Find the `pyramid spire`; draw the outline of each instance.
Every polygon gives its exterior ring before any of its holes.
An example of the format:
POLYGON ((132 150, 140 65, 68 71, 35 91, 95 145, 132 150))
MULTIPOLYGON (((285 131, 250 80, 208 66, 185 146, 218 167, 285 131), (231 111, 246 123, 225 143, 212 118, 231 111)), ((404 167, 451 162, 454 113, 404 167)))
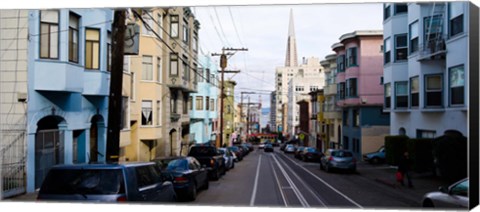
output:
POLYGON ((297 66, 298 66, 297 57, 296 41, 295 36, 294 27, 293 14, 293 10, 291 9, 290 11, 289 28, 288 34, 287 47, 285 65, 286 67, 297 66))

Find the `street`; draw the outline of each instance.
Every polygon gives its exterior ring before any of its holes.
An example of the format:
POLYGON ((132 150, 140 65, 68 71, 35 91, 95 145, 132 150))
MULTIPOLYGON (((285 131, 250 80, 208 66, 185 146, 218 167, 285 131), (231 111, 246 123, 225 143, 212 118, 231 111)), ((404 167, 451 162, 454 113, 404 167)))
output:
POLYGON ((236 163, 235 168, 229 171, 219 181, 211 181, 209 189, 200 192, 195 202, 178 203, 189 205, 216 206, 242 206, 267 207, 314 208, 364 209, 381 208, 408 208, 420 206, 420 198, 416 201, 411 198, 405 197, 405 193, 391 188, 386 185, 377 182, 363 175, 374 169, 386 169, 386 166, 372 166, 368 164, 359 163, 357 173, 353 174, 340 172, 328 173, 319 169, 319 163, 305 162, 296 159, 290 154, 285 154, 276 147, 273 153, 265 152, 256 148, 243 161, 236 163))

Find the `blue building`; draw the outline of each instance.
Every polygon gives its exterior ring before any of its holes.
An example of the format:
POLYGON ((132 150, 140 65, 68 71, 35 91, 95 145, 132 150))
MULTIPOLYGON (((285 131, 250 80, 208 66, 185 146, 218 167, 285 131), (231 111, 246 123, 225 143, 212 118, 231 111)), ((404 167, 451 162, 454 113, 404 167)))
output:
POLYGON ((218 70, 216 62, 211 60, 211 56, 203 55, 199 57, 200 68, 199 66, 198 71, 202 76, 197 75, 198 79, 197 92, 190 95, 190 119, 191 117, 190 126, 190 138, 196 143, 204 143, 208 141, 217 139, 215 129, 217 129, 216 124, 218 115, 219 101, 218 103, 219 86, 217 78, 218 70))
POLYGON ((107 9, 62 9, 58 10, 32 10, 28 12, 28 65, 27 138, 26 172, 27 176, 27 192, 31 192, 40 187, 42 182, 50 167, 57 164, 70 164, 100 161, 105 161, 109 87, 111 62, 111 27, 113 19, 113 10, 107 9))

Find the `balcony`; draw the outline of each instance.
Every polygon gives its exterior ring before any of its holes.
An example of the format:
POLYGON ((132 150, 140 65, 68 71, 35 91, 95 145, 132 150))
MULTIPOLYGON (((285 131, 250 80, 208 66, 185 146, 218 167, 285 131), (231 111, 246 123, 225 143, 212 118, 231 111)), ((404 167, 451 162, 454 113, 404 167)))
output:
POLYGON ((83 95, 98 96, 108 96, 109 94, 110 76, 110 72, 94 71, 85 71, 84 74, 84 78, 83 95))
POLYGON ((84 71, 83 67, 69 64, 68 63, 53 61, 55 62, 47 61, 37 61, 34 65, 34 81, 33 85, 35 90, 40 91, 50 91, 65 92, 82 93, 84 88, 84 71))
POLYGON ((170 116, 171 122, 177 122, 181 117, 181 115, 177 113, 171 113, 170 116))
POLYGON ((419 50, 419 56, 418 61, 437 60, 445 60, 446 54, 446 48, 445 41, 442 36, 436 40, 432 40, 424 45, 419 45, 421 46, 419 50))

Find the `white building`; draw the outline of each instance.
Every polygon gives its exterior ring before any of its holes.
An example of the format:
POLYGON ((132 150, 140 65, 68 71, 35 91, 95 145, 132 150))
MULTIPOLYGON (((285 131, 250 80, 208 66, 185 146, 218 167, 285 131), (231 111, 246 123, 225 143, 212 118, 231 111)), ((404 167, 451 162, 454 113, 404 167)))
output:
POLYGON ((298 73, 289 81, 288 86, 288 108, 287 110, 288 118, 286 131, 291 135, 298 133, 295 128, 299 123, 299 106, 296 102, 303 99, 310 99, 309 92, 317 90, 322 89, 325 83, 325 80, 323 68, 320 64, 319 58, 312 57, 303 61, 303 63, 298 68, 298 73))
POLYGON ((455 130, 467 137, 468 121, 468 110, 469 100, 468 95, 469 63, 470 23, 469 10, 475 6, 467 2, 435 2, 433 3, 390 3, 384 4, 384 78, 385 98, 384 111, 390 112, 390 134, 395 135, 403 134, 413 138, 431 138, 443 135, 446 130, 455 130))

